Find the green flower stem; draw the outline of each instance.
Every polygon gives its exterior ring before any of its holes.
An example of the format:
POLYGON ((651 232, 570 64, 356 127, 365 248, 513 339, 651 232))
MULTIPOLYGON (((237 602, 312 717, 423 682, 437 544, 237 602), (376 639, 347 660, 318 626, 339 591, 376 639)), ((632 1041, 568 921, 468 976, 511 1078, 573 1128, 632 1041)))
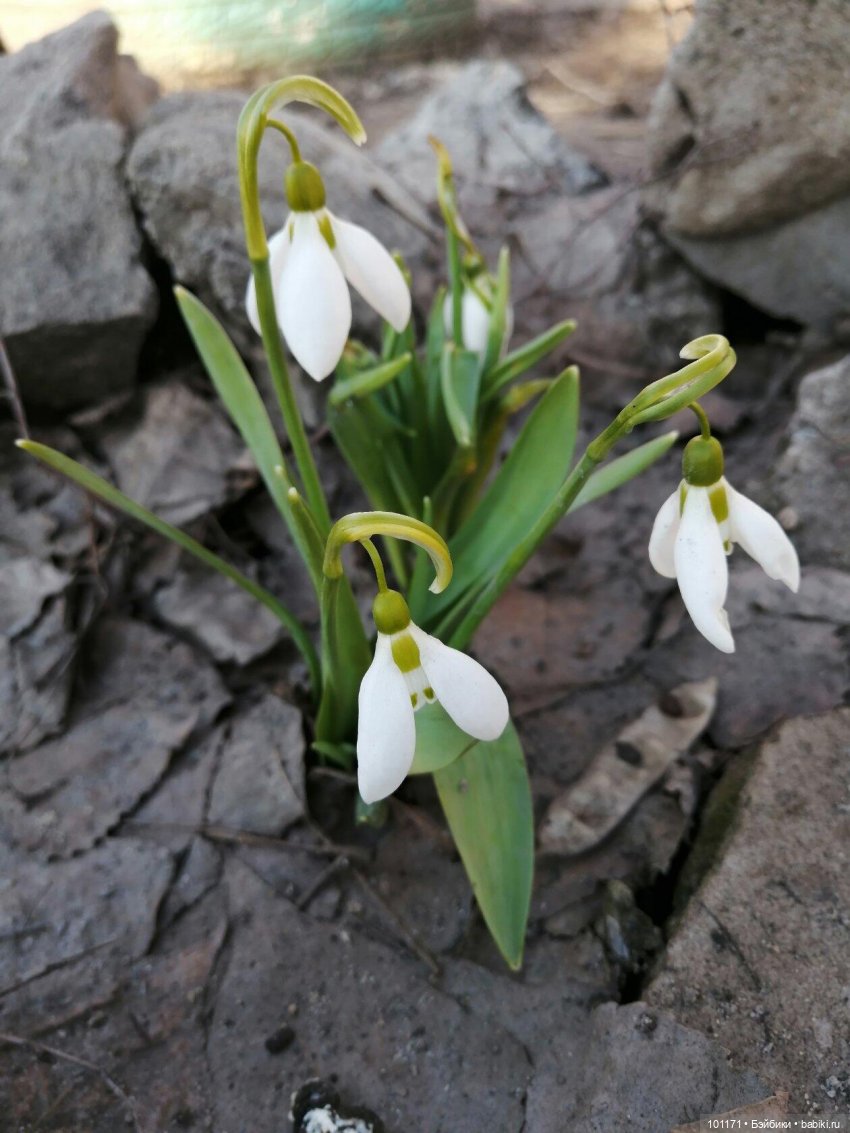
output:
POLYGON ((263 341, 275 391, 309 508, 324 538, 331 527, 330 514, 301 415, 293 391, 276 317, 268 255, 259 259, 252 259, 251 264, 255 282, 259 316, 263 341))
POLYGON ((264 588, 182 530, 170 524, 136 502, 98 475, 70 458, 44 445, 29 441, 18 441, 18 446, 50 467, 72 480, 86 491, 114 509, 122 512, 168 539, 240 587, 272 612, 288 630, 308 667, 313 692, 317 697, 321 686, 321 673, 317 653, 304 627, 288 609, 264 588))
POLYGON ((376 580, 380 594, 388 590, 384 567, 378 551, 371 539, 366 538, 360 541, 369 556, 376 575, 376 580))
POLYGON ((579 462, 570 473, 558 493, 526 538, 518 544, 501 569, 481 593, 452 634, 449 644, 459 649, 464 649, 491 608, 561 517, 566 513, 597 465, 602 461, 613 446, 628 431, 616 420, 589 445, 579 462))
POLYGON ((704 439, 711 439, 711 431, 710 422, 703 408, 695 401, 690 407, 696 416, 700 424, 701 434, 704 439))
POLYGON ((267 127, 274 129, 283 135, 289 144, 293 163, 297 163, 302 160, 300 149, 296 138, 293 132, 282 122, 277 119, 267 118, 267 127))
POLYGON ((465 648, 483 619, 539 545, 574 502, 597 465, 603 461, 615 444, 640 423, 665 419, 681 409, 689 406, 724 379, 735 365, 735 353, 723 335, 705 335, 687 344, 680 353, 683 358, 692 360, 690 364, 644 388, 590 444, 532 530, 517 546, 491 581, 484 587, 451 636, 451 644, 460 649, 465 648))
POLYGON ((258 176, 258 159, 264 133, 269 126, 284 133, 297 160, 299 155, 297 143, 291 130, 272 113, 295 100, 316 107, 333 117, 357 145, 363 144, 366 137, 362 124, 350 104, 331 86, 310 76, 294 75, 261 88, 247 102, 240 116, 237 132, 237 148, 240 190, 246 245, 255 281, 261 329, 275 390, 301 479, 308 506, 323 536, 329 531, 331 524, 329 512, 310 447, 293 392, 276 319, 269 267, 267 240, 261 212, 258 176))

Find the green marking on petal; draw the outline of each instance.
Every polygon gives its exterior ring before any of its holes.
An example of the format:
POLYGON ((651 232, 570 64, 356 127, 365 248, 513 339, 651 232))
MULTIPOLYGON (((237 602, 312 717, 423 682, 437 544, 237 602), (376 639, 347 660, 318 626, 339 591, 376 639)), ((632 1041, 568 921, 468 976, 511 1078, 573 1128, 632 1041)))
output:
POLYGON ((336 244, 336 240, 329 216, 325 212, 319 219, 319 228, 321 233, 331 250, 335 248, 336 244))
POLYGON ((709 500, 714 517, 719 525, 729 519, 729 509, 727 495, 725 488, 723 484, 719 484, 710 490, 709 495, 709 500))
POLYGON ((435 695, 434 690, 428 685, 424 690, 424 694, 427 700, 435 700, 435 695))
POLYGON ((418 703, 418 694, 414 692, 410 696, 412 707, 415 709, 418 703))
POLYGON ((393 658, 397 666, 402 673, 410 673, 421 667, 420 651, 418 647, 410 634, 403 633, 393 639, 391 647, 393 658))

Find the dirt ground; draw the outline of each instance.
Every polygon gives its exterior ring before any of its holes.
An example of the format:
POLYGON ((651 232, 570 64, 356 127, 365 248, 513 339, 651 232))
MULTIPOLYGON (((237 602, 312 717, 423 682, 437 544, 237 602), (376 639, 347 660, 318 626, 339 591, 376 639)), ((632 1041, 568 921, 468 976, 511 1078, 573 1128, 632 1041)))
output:
MULTIPOLYGON (((0 671, 4 757, 0 785, 0 1133, 308 1132, 289 1117, 292 1095, 306 1085, 356 1133, 561 1133, 667 1133, 710 1113, 843 1112, 850 1107, 847 836, 850 567, 801 528, 804 584, 796 597, 779 590, 739 550, 733 558, 730 609, 739 651, 727 659, 711 649, 686 621, 676 589, 651 571, 645 549, 654 514, 679 477, 675 455, 599 504, 563 521, 479 633, 474 649, 506 686, 528 758, 539 828, 537 875, 523 973, 510 975, 487 937, 428 779, 408 780, 380 830, 354 825, 352 777, 318 766, 308 754, 303 716, 305 673, 277 624, 150 536, 111 520, 12 450, 15 421, 2 423, 0 506, 5 604, 0 671), (579 844, 563 832, 589 799, 601 825, 579 844)), ((167 300, 170 272, 141 148, 125 164, 162 306, 143 349, 139 389, 76 412, 33 411, 33 434, 99 467, 309 613, 309 588, 300 585, 241 445, 215 405, 167 300)), ((816 431, 817 388, 802 400, 800 377, 840 357, 840 347, 712 288, 675 262, 668 291, 636 291, 629 260, 604 293, 610 311, 568 357, 586 366, 582 437, 592 437, 645 375, 673 368, 671 342, 693 310, 712 313, 740 349, 739 370, 710 404, 733 482, 771 507, 794 510, 790 485, 814 475, 788 457, 816 431), (660 333, 648 346, 610 328, 651 314, 660 333)), ((516 63, 527 81, 527 97, 597 178, 608 219, 645 179, 646 117, 670 49, 690 24, 688 6, 481 1, 479 32, 464 54, 516 63)), ((562 192, 544 168, 531 192, 495 183, 476 220, 508 216, 520 248, 516 339, 562 313, 570 282, 548 300, 537 277, 562 192)), ((396 133, 458 66, 452 58, 332 75, 362 112, 378 155, 389 162, 396 133)), ((363 504, 327 436, 315 428, 315 448, 338 514, 363 504)), ((632 244, 638 224, 626 218, 611 238, 632 244)), ((211 110, 229 124, 230 103, 212 94, 211 110)), ((427 248, 421 256, 426 284, 439 261, 427 248)), ((829 469, 845 476, 844 441, 829 469)), ((666 253, 651 242, 653 272, 666 253)))

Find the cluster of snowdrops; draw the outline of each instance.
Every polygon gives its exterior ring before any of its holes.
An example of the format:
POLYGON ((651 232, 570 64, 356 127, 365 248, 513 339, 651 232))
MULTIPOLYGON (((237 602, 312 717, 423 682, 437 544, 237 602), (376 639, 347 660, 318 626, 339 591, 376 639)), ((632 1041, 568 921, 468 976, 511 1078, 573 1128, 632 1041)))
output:
POLYGON ((567 338, 576 325, 568 319, 528 342, 514 347, 508 250, 491 270, 465 226, 458 208, 450 157, 435 140, 437 197, 446 233, 447 285, 435 296, 418 343, 406 268, 373 234, 330 211, 320 170, 302 158, 297 139, 280 114, 294 100, 327 112, 358 145, 366 139, 359 117, 337 91, 312 77, 297 76, 263 87, 247 102, 238 126, 237 153, 250 275, 246 299, 248 318, 263 341, 288 451, 284 448, 251 376, 215 315, 181 287, 176 292, 181 311, 215 388, 247 445, 314 586, 319 617, 318 641, 281 600, 189 535, 160 519, 88 469, 48 447, 27 440, 20 445, 100 498, 157 531, 240 585, 280 617, 305 660, 311 688, 313 748, 318 758, 357 770, 361 813, 378 819, 382 802, 410 774, 433 774, 442 807, 489 929, 510 966, 520 966, 531 891, 534 848, 533 815, 525 761, 504 692, 489 671, 466 652, 474 631, 557 521, 637 475, 671 448, 678 434, 667 431, 609 460, 612 449, 638 426, 665 420, 687 406, 695 411, 699 433, 684 446, 682 478, 661 506, 649 537, 649 557, 656 571, 676 581, 695 627, 722 652, 735 650, 725 606, 728 555, 738 542, 772 577, 797 590, 800 569, 794 548, 776 520, 726 482, 722 449, 698 400, 731 373, 736 357, 725 337, 712 333, 695 339, 681 351, 685 366, 643 388, 576 459, 580 375, 574 365, 545 379, 525 376, 567 338), (331 434, 373 509, 333 520, 293 391, 286 348, 311 379, 330 382, 326 410, 331 434), (268 240, 260 211, 257 164, 261 144, 270 132, 288 144, 291 158, 283 186, 280 229, 268 240), (363 547, 375 571, 374 641, 359 613, 345 570, 344 549, 353 542, 363 547), (351 286, 385 321, 381 341, 373 348, 351 340, 351 286), (510 446, 504 441, 510 418, 527 413, 510 446))

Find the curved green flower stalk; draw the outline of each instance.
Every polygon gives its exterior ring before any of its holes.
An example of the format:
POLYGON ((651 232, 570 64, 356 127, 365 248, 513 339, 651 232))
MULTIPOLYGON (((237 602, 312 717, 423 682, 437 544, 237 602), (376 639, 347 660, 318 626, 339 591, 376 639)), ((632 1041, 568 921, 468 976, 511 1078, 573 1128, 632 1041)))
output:
POLYGON ((269 262, 269 250, 261 212, 258 179, 258 157, 265 130, 270 127, 284 133, 292 148, 294 161, 300 160, 300 153, 291 131, 271 115, 292 102, 302 102, 323 110, 336 120, 357 145, 363 144, 366 137, 362 124, 350 104, 329 85, 309 76, 298 75, 264 86, 248 100, 239 119, 237 141, 239 180, 246 244, 255 283, 259 322, 273 383, 309 507, 323 535, 329 530, 331 521, 325 497, 292 387, 276 317, 269 262))
POLYGON ((431 560, 436 575, 428 589, 433 593, 438 594, 445 590, 452 578, 453 568, 449 548, 442 536, 426 523, 409 516, 391 512, 373 511, 350 514, 335 523, 327 539, 323 568, 326 578, 334 580, 340 578, 343 573, 341 554, 343 547, 354 542, 364 542, 376 536, 390 537, 410 542, 425 552, 431 560))
POLYGON ((605 459, 612 448, 638 424, 666 419, 698 399, 726 378, 736 363, 735 353, 725 336, 713 334, 693 340, 682 349, 680 356, 693 360, 690 364, 644 388, 589 445, 531 531, 514 549, 496 575, 481 592, 452 634, 452 643, 460 649, 467 644, 485 616, 550 531, 575 502, 597 466, 605 459))

